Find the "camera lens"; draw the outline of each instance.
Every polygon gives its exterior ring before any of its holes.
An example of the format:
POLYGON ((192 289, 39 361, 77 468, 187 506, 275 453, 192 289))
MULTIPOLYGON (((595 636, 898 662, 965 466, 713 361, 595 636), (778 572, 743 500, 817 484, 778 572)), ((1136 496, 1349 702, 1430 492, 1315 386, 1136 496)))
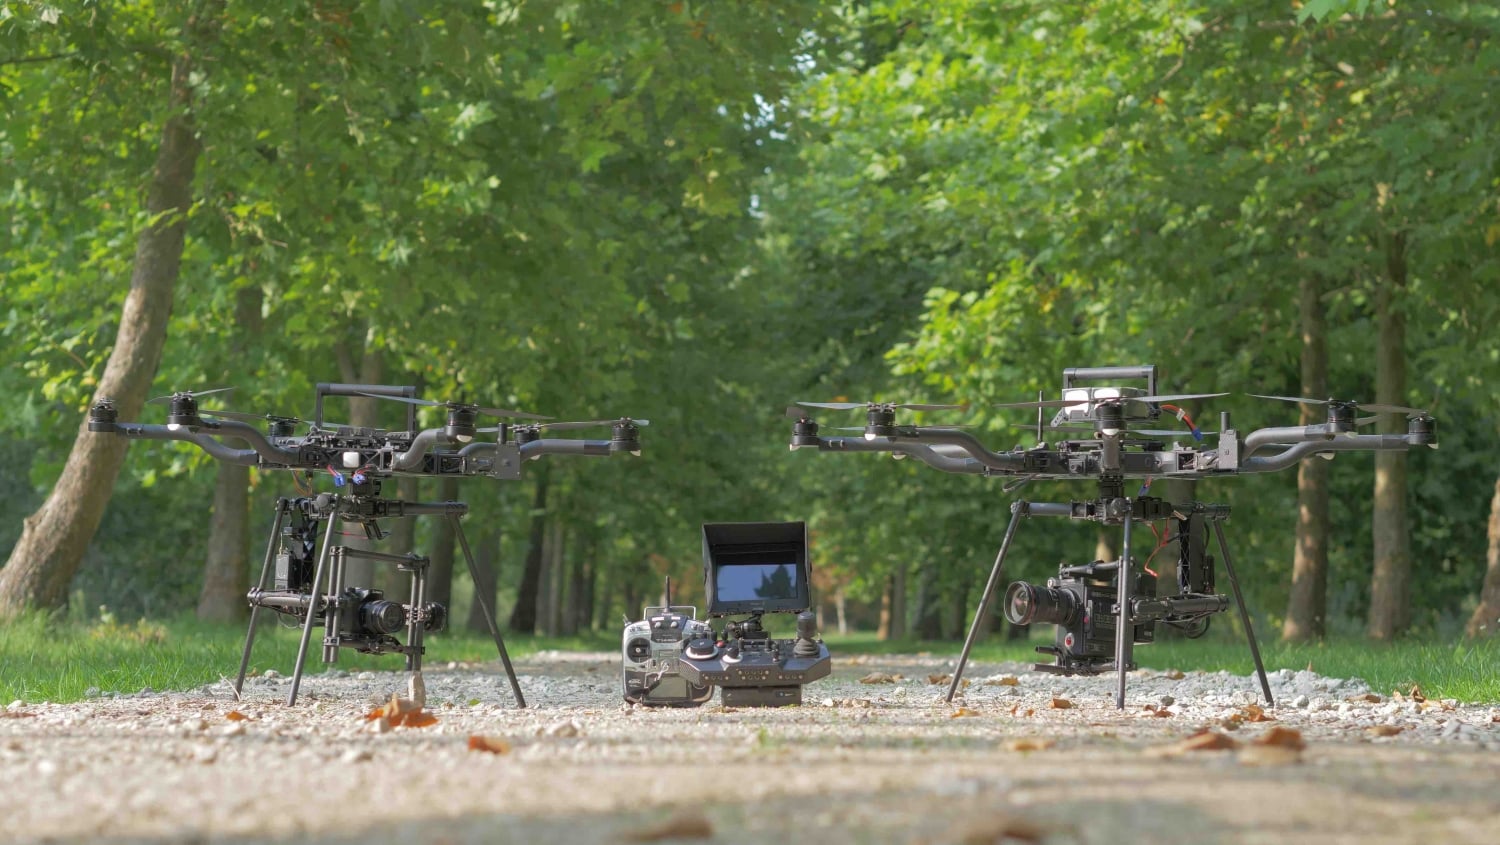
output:
POLYGON ((378 599, 363 603, 359 610, 360 621, 365 630, 377 634, 392 634, 402 629, 406 623, 406 612, 404 607, 396 602, 378 599))
POLYGON ((1026 582, 1016 581, 1009 586, 1004 601, 1005 616, 1013 625, 1028 625, 1033 623, 1071 625, 1078 608, 1077 598, 1072 592, 1055 588, 1039 587, 1026 582))

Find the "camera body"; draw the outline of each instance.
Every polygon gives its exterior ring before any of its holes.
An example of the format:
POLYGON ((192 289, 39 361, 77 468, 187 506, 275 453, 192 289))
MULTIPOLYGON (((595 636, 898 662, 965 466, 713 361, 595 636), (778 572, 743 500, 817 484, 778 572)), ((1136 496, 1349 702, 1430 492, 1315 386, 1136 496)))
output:
MULTIPOLYGON (((1050 669, 1071 674, 1088 674, 1113 670, 1117 622, 1118 562, 1095 561, 1084 565, 1061 565, 1057 576, 1048 580, 1043 588, 1018 580, 1008 587, 1004 603, 1006 617, 1012 624, 1027 625, 1037 622, 1056 625, 1054 646, 1037 647, 1039 652, 1052 654, 1057 662, 1050 669)), ((1132 640, 1137 644, 1147 644, 1155 641, 1155 619, 1135 621, 1132 640)), ((1131 596, 1155 596, 1157 578, 1149 572, 1139 571, 1131 596)))
POLYGON ((693 707, 703 704, 712 697, 712 687, 705 683, 691 683, 681 674, 679 661, 685 645, 690 641, 713 637, 713 632, 707 623, 696 619, 696 607, 671 605, 663 607, 646 607, 643 620, 627 623, 622 636, 623 677, 623 697, 626 702, 651 706, 693 707))

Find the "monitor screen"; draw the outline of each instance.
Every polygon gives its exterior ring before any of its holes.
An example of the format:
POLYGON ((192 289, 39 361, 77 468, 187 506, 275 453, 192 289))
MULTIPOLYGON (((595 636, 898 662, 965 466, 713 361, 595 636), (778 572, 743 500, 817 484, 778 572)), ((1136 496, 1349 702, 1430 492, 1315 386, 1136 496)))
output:
POLYGON ((800 612, 810 607, 809 572, 805 523, 708 523, 703 526, 705 583, 710 615, 719 616, 742 613, 800 612))
POLYGON ((726 561, 719 567, 715 584, 718 600, 722 602, 736 602, 762 600, 792 600, 798 597, 798 568, 795 553, 789 551, 762 556, 761 560, 752 562, 726 561))

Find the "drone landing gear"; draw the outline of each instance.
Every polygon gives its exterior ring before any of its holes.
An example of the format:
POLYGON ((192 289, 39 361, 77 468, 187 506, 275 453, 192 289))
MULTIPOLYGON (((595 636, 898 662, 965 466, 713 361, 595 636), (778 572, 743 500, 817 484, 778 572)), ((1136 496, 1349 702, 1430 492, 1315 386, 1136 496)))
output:
POLYGON ((1022 516, 1060 516, 1122 526, 1122 555, 1115 564, 1114 639, 1114 658, 1081 659, 1060 653, 1060 649, 1040 648, 1057 656, 1057 663, 1035 665, 1036 670, 1056 674, 1101 674, 1115 670, 1118 678, 1115 699, 1118 708, 1124 709, 1127 670, 1136 668, 1132 657, 1137 625, 1163 619, 1194 618, 1223 609, 1222 597, 1189 592, 1187 576, 1181 577, 1182 595, 1158 598, 1154 594, 1154 579, 1150 596, 1131 594, 1138 575, 1132 571, 1131 538, 1134 521, 1186 514, 1212 523, 1220 555, 1233 592, 1264 697, 1269 707, 1275 704, 1221 524, 1229 516, 1229 507, 1189 503, 1175 508, 1162 500, 1149 497, 1133 499, 1108 495, 1118 489, 1117 482, 1113 489, 1103 488, 1100 500, 1068 503, 1035 503, 1021 500, 1012 504, 1012 515, 960 655, 945 699, 950 702, 959 688, 968 658, 1003 572, 1003 566, 1022 516))
POLYGON ((326 632, 322 642, 324 663, 336 662, 339 648, 352 648, 363 653, 403 653, 408 671, 420 672, 425 632, 441 628, 447 609, 426 600, 428 558, 412 554, 398 555, 331 544, 339 521, 363 523, 372 538, 380 536, 373 517, 437 515, 449 518, 476 586, 475 595, 496 645, 518 707, 526 704, 488 599, 488 593, 459 520, 468 510, 462 502, 420 503, 380 499, 367 496, 321 496, 314 499, 279 499, 257 588, 250 592, 251 615, 234 691, 240 693, 248 669, 260 608, 267 607, 302 618, 301 637, 286 705, 296 703, 313 629, 320 617, 326 632), (345 567, 351 556, 389 563, 410 576, 410 604, 403 606, 387 601, 377 591, 346 588, 345 567), (390 634, 405 628, 408 640, 404 646, 390 634), (275 564, 276 587, 301 586, 297 588, 267 590, 275 564), (327 522, 321 543, 317 543, 318 525, 327 522), (318 546, 315 566, 311 559, 314 544, 318 546))

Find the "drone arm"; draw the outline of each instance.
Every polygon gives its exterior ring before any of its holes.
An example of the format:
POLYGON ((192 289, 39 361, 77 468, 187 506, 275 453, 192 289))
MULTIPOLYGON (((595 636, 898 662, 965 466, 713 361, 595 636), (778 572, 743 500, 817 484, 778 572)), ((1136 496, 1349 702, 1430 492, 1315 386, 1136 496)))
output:
POLYGON ((1288 468, 1299 461, 1319 453, 1347 451, 1406 451, 1413 445, 1408 435, 1354 435, 1323 441, 1298 443, 1274 455, 1245 460, 1239 471, 1246 473, 1277 471, 1288 468))
POLYGON ((602 440, 581 440, 558 438, 546 438, 520 444, 520 454, 523 459, 555 454, 562 455, 577 455, 606 457, 613 453, 612 441, 602 440))
POLYGON ((955 447, 969 454, 974 461, 991 470, 1009 473, 1024 471, 1024 455, 992 453, 973 436, 965 432, 954 429, 924 429, 918 431, 914 439, 925 445, 943 445, 955 447))
POLYGON ((298 451, 281 448, 273 444, 257 429, 246 423, 230 420, 226 420, 215 424, 203 433, 244 439, 266 463, 277 464, 296 465, 298 458, 298 451))
MULTIPOLYGON (((439 428, 424 429, 414 438, 406 451, 395 457, 391 464, 394 470, 408 471, 420 468, 423 458, 428 452, 443 436, 443 429, 439 428)), ((474 446, 490 444, 471 444, 470 449, 474 446)), ((462 450, 460 454, 467 454, 462 450)))
POLYGON ((232 449, 207 434, 182 428, 174 430, 166 426, 130 423, 116 423, 114 430, 118 435, 131 439, 174 440, 188 442, 200 448, 214 458, 223 462, 245 465, 254 465, 258 463, 260 455, 253 449, 232 449))
POLYGON ((886 452, 909 455, 937 469, 947 472, 981 474, 986 470, 985 464, 970 458, 959 458, 941 454, 929 446, 922 444, 885 438, 873 440, 840 437, 826 438, 819 437, 818 449, 826 451, 866 452, 886 452))
POLYGON ((1248 457, 1270 445, 1290 443, 1305 444, 1331 440, 1337 435, 1326 424, 1308 426, 1263 428, 1252 432, 1245 437, 1243 448, 1243 456, 1248 457))

